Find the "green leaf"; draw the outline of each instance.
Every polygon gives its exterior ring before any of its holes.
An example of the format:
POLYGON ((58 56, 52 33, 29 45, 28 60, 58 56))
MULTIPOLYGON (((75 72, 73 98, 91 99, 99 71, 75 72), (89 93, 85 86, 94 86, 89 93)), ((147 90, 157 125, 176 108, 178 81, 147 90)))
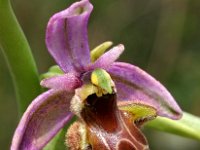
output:
POLYGON ((34 59, 32 55, 30 47, 24 34, 12 10, 9 0, 0 0, 0 49, 2 50, 5 57, 11 74, 15 89, 18 104, 19 108, 19 113, 22 114, 26 109, 28 105, 41 91, 39 83, 39 77, 34 59))
POLYGON ((191 114, 185 112, 184 111, 183 116, 180 120, 173 120, 166 118, 162 117, 158 117, 154 120, 151 121, 146 124, 146 126, 162 131, 171 133, 185 137, 187 137, 195 139, 200 141, 200 118, 191 114))

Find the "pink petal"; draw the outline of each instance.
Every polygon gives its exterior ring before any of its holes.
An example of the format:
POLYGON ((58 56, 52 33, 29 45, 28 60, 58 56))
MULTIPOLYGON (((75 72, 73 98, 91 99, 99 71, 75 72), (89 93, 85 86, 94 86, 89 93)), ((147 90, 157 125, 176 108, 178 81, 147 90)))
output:
POLYGON ((79 78, 77 77, 73 74, 67 73, 69 74, 67 74, 56 76, 42 80, 40 84, 44 87, 49 88, 62 90, 71 91, 77 88, 82 85, 82 84, 79 78))
POLYGON ((53 57, 57 63, 65 73, 70 71, 75 72, 79 72, 84 70, 84 67, 90 63, 90 54, 88 42, 87 31, 87 26, 89 17, 93 7, 89 1, 90 0, 83 0, 75 3, 70 6, 70 7, 63 11, 59 12, 56 14, 49 20, 46 32, 46 43, 48 50, 53 57))
POLYGON ((70 101, 71 99, 74 94, 74 92, 68 93, 70 92, 54 90, 50 90, 38 96, 35 100, 32 101, 32 102, 22 117, 22 118, 14 134, 11 147, 11 150, 38 150, 43 148, 56 134, 72 117, 72 115, 69 110, 70 105, 70 101))
POLYGON ((105 53, 100 57, 92 64, 91 65, 90 67, 89 65, 89 70, 97 68, 101 68, 105 69, 111 65, 112 63, 116 61, 123 52, 124 50, 124 46, 121 44, 120 44, 116 46, 111 49, 105 53))
POLYGON ((117 88, 118 99, 122 100, 123 101, 134 101, 132 102, 147 104, 157 109, 158 113, 158 115, 168 117, 172 119, 178 119, 182 116, 182 112, 181 110, 172 96, 164 86, 158 81, 154 79, 154 78, 144 71, 137 67, 126 63, 117 62, 112 64, 112 65, 108 70, 108 71, 111 75, 111 76, 115 83, 117 88))

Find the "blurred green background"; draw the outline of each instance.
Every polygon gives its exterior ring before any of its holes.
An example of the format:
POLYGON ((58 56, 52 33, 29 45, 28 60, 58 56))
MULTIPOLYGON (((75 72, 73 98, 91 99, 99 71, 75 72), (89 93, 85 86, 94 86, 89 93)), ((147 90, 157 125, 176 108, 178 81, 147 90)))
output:
MULTIPOLYGON (((110 40, 117 44, 122 42, 127 48, 119 60, 129 62, 138 66, 147 71, 167 87, 180 105, 182 109, 196 115, 200 116, 200 0, 108 0, 91 0, 94 6, 94 10, 91 16, 89 24, 89 37, 91 50, 97 45, 105 41, 110 40)), ((52 1, 46 0, 11 0, 12 5, 18 19, 27 37, 29 42, 40 73, 47 71, 49 67, 55 63, 48 53, 46 48, 44 39, 45 35, 45 30, 48 20, 54 13, 66 8, 70 4, 75 1, 69 0, 56 0, 52 1)), ((18 122, 17 105, 12 82, 5 60, 0 50, 0 141, 1 149, 9 149, 12 135, 18 122)), ((144 129, 152 150, 196 150, 200 149, 200 143, 196 141, 148 129, 144 129)))

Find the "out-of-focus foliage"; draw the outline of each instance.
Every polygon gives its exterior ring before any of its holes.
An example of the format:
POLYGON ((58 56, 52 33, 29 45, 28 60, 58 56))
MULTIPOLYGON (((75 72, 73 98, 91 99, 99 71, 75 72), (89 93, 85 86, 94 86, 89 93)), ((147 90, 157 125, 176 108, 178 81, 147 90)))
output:
MULTIPOLYGON (((194 114, 200 116, 200 44, 200 1, 198 0, 110 0, 91 0, 95 8, 89 23, 89 36, 91 49, 105 41, 112 40, 115 44, 122 43, 125 45, 126 49, 121 58, 121 60, 135 64, 147 71, 166 86, 173 95, 184 110, 194 114)), ((44 0, 11 0, 15 12, 32 48, 40 73, 46 72, 50 66, 55 64, 47 51, 44 40, 46 24, 51 15, 65 8, 74 1, 70 0, 58 0, 54 1, 44 0)), ((12 82, 3 56, 0 52, 0 117, 1 121, 0 126, 0 144, 3 149, 8 149, 12 135, 18 121, 17 114, 17 110, 12 82)), ((147 137, 150 144, 151 149, 156 150, 180 150, 196 150, 200 149, 200 143, 195 141, 164 133, 162 133, 152 130, 146 130, 147 137)))

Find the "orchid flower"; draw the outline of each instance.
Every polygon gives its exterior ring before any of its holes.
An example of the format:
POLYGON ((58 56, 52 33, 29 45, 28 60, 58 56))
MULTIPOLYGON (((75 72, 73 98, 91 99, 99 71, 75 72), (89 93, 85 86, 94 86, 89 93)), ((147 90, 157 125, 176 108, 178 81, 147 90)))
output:
MULTIPOLYGON (((104 52, 107 48, 111 46, 111 42, 107 42, 99 46, 90 52, 88 41, 87 28, 88 20, 93 7, 89 0, 83 0, 73 4, 67 9, 57 13, 51 17, 48 23, 46 33, 46 44, 49 52, 55 60, 63 73, 49 78, 44 79, 40 82, 42 86, 49 89, 33 100, 23 115, 15 132, 10 150, 36 150, 41 149, 67 124, 68 124, 74 115, 78 116, 83 123, 77 123, 68 130, 72 131, 74 129, 82 129, 82 126, 86 126, 86 128, 90 128, 90 121, 92 122, 91 111, 85 111, 86 103, 92 103, 95 107, 95 111, 103 112, 105 119, 107 115, 117 117, 117 122, 124 122, 123 127, 128 127, 127 134, 130 130, 136 132, 135 139, 139 138, 141 143, 143 143, 147 149, 147 144, 146 140, 140 132, 138 128, 142 122, 156 116, 161 116, 173 119, 179 119, 183 113, 174 99, 164 86, 143 70, 133 65, 122 62, 115 62, 124 50, 124 46, 120 44, 112 48, 108 51, 104 52), (132 120, 128 120, 130 113, 132 120), (115 111, 116 113, 112 115, 115 111)), ((116 127, 106 122, 100 122, 96 121, 97 126, 106 126, 107 130, 111 130, 116 127)), ((118 143, 118 147, 125 148, 130 147, 130 136, 125 146, 118 143)), ((104 146, 109 148, 108 142, 103 141, 104 146)), ((99 138, 92 135, 89 141, 94 141, 92 137, 99 138)), ((136 148, 141 147, 136 144, 131 147, 136 148)), ((72 132, 69 132, 68 137, 73 136, 72 132)), ((116 139, 113 135, 111 139, 116 139)), ((102 138, 101 142, 106 139, 102 138)), ((98 134, 94 133, 89 134, 98 134)))

